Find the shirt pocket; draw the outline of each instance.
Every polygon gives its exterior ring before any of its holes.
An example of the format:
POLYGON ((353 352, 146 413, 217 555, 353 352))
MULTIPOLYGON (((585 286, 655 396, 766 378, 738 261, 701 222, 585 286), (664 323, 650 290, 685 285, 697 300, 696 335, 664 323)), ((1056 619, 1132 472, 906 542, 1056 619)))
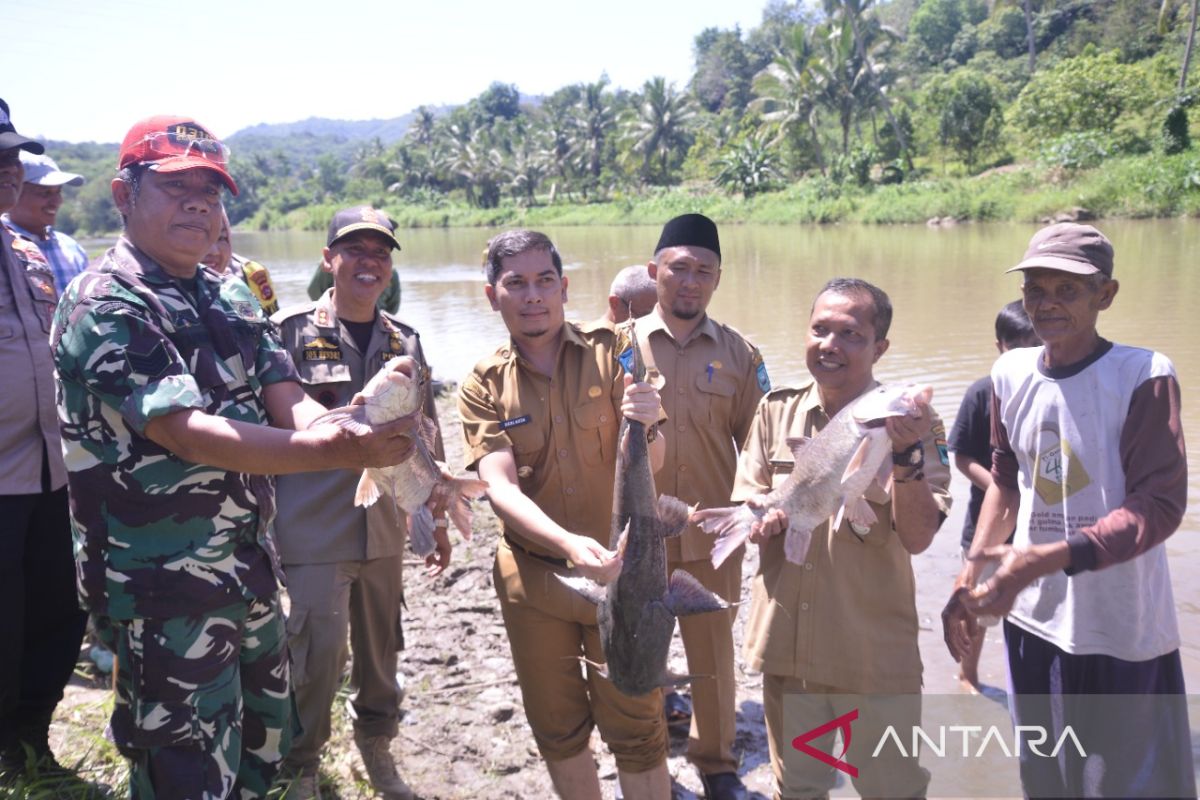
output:
POLYGON ((691 400, 691 408, 694 423, 702 425, 727 425, 732 414, 734 398, 737 392, 737 383, 733 378, 716 371, 711 377, 706 373, 697 376, 694 385, 697 393, 691 400))
POLYGON ((352 397, 351 385, 352 377, 349 365, 341 362, 325 361, 300 361, 296 365, 300 380, 307 394, 322 404, 325 408, 330 409, 346 405, 352 397))
POLYGON ((598 402, 588 402, 575 408, 573 412, 574 421, 578 429, 577 442, 582 461, 589 466, 598 466, 604 464, 606 459, 611 457, 611 451, 615 449, 617 420, 617 416, 610 403, 598 402))
POLYGON ((52 274, 48 270, 27 268, 25 272, 35 312, 44 333, 49 334, 57 302, 57 297, 52 274))

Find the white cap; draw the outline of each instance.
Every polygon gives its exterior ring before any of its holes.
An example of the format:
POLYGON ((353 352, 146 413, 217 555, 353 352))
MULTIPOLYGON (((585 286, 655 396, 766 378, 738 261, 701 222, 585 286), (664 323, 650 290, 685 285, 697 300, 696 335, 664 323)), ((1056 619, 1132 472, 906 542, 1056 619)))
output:
POLYGON ((57 165, 49 156, 30 153, 22 149, 19 154, 24 171, 24 182, 44 186, 81 186, 85 180, 82 175, 61 171, 57 165))

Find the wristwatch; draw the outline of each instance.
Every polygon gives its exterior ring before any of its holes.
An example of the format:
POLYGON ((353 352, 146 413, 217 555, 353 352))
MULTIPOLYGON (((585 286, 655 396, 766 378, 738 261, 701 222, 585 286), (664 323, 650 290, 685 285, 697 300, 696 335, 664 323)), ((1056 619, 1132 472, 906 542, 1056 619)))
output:
POLYGON ((924 454, 922 443, 918 441, 904 450, 899 452, 893 451, 892 456, 893 465, 897 466, 920 467, 924 465, 924 454))

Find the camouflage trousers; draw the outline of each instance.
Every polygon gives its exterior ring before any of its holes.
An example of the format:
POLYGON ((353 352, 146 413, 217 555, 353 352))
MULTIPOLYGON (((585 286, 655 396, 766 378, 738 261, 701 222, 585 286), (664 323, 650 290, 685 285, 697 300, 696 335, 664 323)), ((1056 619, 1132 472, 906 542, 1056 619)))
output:
POLYGON ((130 793, 133 800, 206 800, 265 797, 290 746, 295 728, 284 624, 277 597, 241 603, 198 616, 120 621, 94 615, 95 631, 118 658, 115 676, 116 699, 110 723, 110 736, 131 763, 130 793))

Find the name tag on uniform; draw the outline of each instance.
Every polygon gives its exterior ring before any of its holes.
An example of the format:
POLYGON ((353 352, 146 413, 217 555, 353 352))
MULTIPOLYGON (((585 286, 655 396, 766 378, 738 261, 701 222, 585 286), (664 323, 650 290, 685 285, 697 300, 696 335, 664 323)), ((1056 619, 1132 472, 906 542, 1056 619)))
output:
POLYGON ((499 423, 501 430, 507 430, 511 428, 526 424, 532 421, 531 415, 527 414, 519 417, 501 421, 499 423))
POLYGON ((304 339, 302 356, 304 361, 342 361, 342 353, 336 337, 314 337, 304 339))

